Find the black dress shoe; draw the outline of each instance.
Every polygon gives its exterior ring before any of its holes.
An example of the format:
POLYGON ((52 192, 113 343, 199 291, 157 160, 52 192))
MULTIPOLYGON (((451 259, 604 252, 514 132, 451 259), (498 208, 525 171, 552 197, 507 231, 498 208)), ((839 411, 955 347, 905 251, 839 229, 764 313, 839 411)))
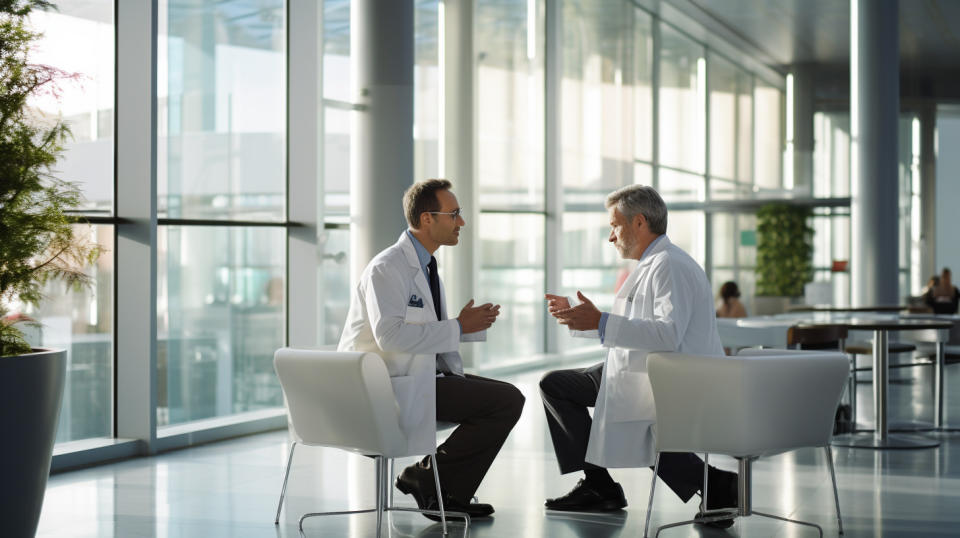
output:
MULTIPOLYGON (((738 477, 736 473, 711 468, 708 472, 708 487, 707 510, 712 510, 738 507, 738 477)), ((715 528, 726 529, 733 525, 735 517, 731 517, 714 521, 707 522, 702 524, 715 528)), ((702 511, 698 511, 695 518, 705 517, 702 511)))
POLYGON ((560 511, 609 511, 620 510, 627 506, 622 487, 616 483, 609 490, 601 491, 588 484, 582 478, 568 494, 558 498, 546 500, 545 505, 546 509, 560 511))
MULTIPOLYGON (((452 516, 448 512, 459 512, 466 513, 472 519, 489 518, 495 511, 492 505, 484 503, 472 503, 464 504, 445 496, 444 501, 444 509, 447 513, 448 521, 452 516)), ((439 511, 439 503, 434 499, 432 503, 426 508, 428 510, 439 511)), ((423 514, 426 518, 436 521, 441 521, 441 516, 433 514, 423 514)))
MULTIPOLYGON (((436 493, 436 489, 432 471, 424 468, 418 464, 414 464, 405 468, 397 478, 395 484, 398 490, 405 494, 409 494, 413 496, 420 510, 428 510, 439 511, 439 504, 436 493)), ((489 517, 495 511, 492 505, 483 503, 461 503, 448 496, 444 496, 444 510, 467 513, 471 518, 482 518, 489 517)), ((430 514, 424 514, 424 516, 436 521, 441 521, 441 517, 430 514)))
POLYGON ((414 464, 405 468, 396 478, 395 485, 400 492, 412 495, 420 509, 433 509, 428 507, 432 505, 437 506, 437 499, 435 483, 431 472, 422 468, 418 464, 414 464))

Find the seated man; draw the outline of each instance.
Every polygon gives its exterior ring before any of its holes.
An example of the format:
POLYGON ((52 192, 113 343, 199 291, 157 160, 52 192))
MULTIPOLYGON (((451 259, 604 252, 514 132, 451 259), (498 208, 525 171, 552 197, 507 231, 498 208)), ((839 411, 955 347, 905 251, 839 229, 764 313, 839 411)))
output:
MULTIPOLYGON (((455 319, 448 319, 434 252, 442 245, 457 245, 460 228, 465 222, 449 181, 436 179, 416 183, 405 192, 402 205, 410 228, 402 233, 397 243, 381 252, 365 267, 353 295, 338 350, 376 351, 384 358, 391 376, 405 376, 415 355, 429 355, 435 366, 436 420, 460 424, 437 450, 437 464, 445 509, 467 513, 473 517, 487 517, 495 511, 491 505, 469 502, 522 411, 524 397, 515 387, 507 383, 464 373, 458 349, 460 341, 467 335, 486 330, 494 323, 499 313, 499 305, 485 304, 476 307, 471 299, 455 319)), ((397 477, 396 486, 401 492, 412 494, 421 509, 437 510, 439 506, 430 457, 408 467, 397 477)))
MULTIPOLYGON (((655 459, 654 433, 655 413, 652 391, 645 367, 648 352, 671 351, 724 356, 717 328, 711 288, 702 267, 666 237, 667 209, 660 195, 650 186, 632 185, 611 193, 606 201, 612 229, 609 238, 624 259, 639 260, 636 266, 623 283, 609 312, 601 312, 579 291, 580 304, 571 307, 568 298, 547 294, 549 312, 578 336, 596 336, 608 350, 606 361, 583 369, 551 371, 542 378, 540 386, 550 431, 562 474, 583 470, 585 475, 569 494, 545 501, 546 509, 571 511, 618 510, 628 505, 622 490, 605 468, 651 466, 655 459), (587 407, 596 407, 592 421, 587 407)), ((703 461, 693 454, 661 453, 658 475, 685 502, 703 489, 703 461)), ((737 506, 737 473, 709 468, 709 496, 706 509, 737 506)), ((711 525, 728 528, 734 521, 726 518, 711 525)))

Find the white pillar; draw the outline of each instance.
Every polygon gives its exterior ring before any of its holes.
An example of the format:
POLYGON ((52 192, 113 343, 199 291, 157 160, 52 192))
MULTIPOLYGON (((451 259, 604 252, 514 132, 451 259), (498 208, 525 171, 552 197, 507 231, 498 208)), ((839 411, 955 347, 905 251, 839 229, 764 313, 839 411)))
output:
POLYGON ((156 379, 157 309, 157 52, 157 0, 143 2, 118 2, 116 6, 117 72, 122 74, 116 81, 116 125, 115 148, 116 172, 116 216, 119 222, 116 227, 115 264, 122 269, 116 273, 116 433, 118 438, 140 439, 142 455, 155 452, 157 387, 156 379))
POLYGON ((921 221, 920 248, 920 273, 921 281, 925 284, 930 276, 940 271, 936 265, 935 253, 936 239, 936 165, 937 158, 935 144, 936 130, 936 104, 931 101, 923 104, 920 115, 920 217, 921 221))
POLYGON ((900 303, 898 265, 898 183, 897 140, 899 109, 899 57, 898 0, 851 0, 851 124, 853 145, 851 219, 853 250, 851 264, 854 306, 900 303))
POLYGON ((794 189, 809 197, 813 197, 813 164, 814 142, 814 82, 815 70, 813 66, 808 64, 801 64, 793 67, 793 102, 786 105, 793 107, 792 113, 793 123, 792 127, 793 153, 793 175, 794 189))
MULTIPOLYGON (((442 115, 440 176, 450 180, 460 205, 465 211, 466 226, 462 229, 458 246, 444 250, 442 269, 447 297, 448 315, 453 318, 472 297, 484 302, 484 297, 476 297, 475 281, 480 269, 477 254, 479 247, 479 201, 476 171, 475 71, 473 29, 474 0, 442 0, 440 4, 440 52, 442 115)), ((461 353, 466 367, 472 366, 474 346, 461 346, 461 353)))
POLYGON ((289 229, 288 237, 287 324, 287 343, 292 346, 312 347, 323 343, 323 298, 319 295, 322 266, 319 237, 323 230, 321 168, 323 143, 320 105, 322 96, 321 61, 322 43, 320 5, 314 0, 289 0, 287 76, 288 108, 287 162, 288 166, 288 219, 298 225, 289 229))
MULTIPOLYGON (((564 207, 562 175, 561 120, 562 105, 561 101, 563 48, 562 37, 562 23, 563 7, 560 2, 546 2, 545 39, 545 145, 544 149, 545 165, 546 222, 545 237, 545 291, 552 293, 560 293, 562 284, 563 211, 564 207)), ((558 334, 558 324, 549 316, 545 324, 546 340, 544 350, 548 353, 559 353, 558 334)), ((625 80, 632 81, 631 77, 625 80)))
POLYGON ((351 274, 354 281, 374 255, 395 242, 406 226, 402 210, 402 194, 413 182, 414 156, 413 125, 414 10, 412 0, 355 0, 351 7, 352 55, 354 76, 353 101, 364 108, 354 114, 354 140, 352 145, 351 222, 351 274))

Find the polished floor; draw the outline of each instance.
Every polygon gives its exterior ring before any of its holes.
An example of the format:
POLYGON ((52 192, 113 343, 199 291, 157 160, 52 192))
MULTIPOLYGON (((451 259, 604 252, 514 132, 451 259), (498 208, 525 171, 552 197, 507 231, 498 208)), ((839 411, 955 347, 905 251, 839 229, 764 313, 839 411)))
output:
MULTIPOLYGON (((373 502, 374 472, 371 460, 328 449, 298 448, 279 527, 273 524, 289 444, 286 432, 272 432, 51 476, 38 532, 40 537, 298 537, 297 519, 303 512, 369 508, 373 502)), ((496 506, 492 520, 473 522, 470 537, 642 537, 651 473, 648 469, 614 470, 613 475, 623 485, 630 505, 621 513, 602 515, 545 513, 543 499, 563 494, 575 484, 577 475, 559 476, 536 387, 541 371, 504 377, 517 384, 528 398, 522 418, 480 488, 479 498, 496 506)), ((935 449, 880 451, 844 448, 834 450, 845 536, 960 536, 960 433, 933 435, 943 443, 935 449)), ((837 535, 833 498, 823 450, 806 449, 758 461, 754 467, 754 509, 817 523, 828 537, 837 535)), ((932 420, 930 367, 894 371, 890 392, 892 421, 932 420)), ((817 536, 816 530, 755 516, 741 519, 727 531, 688 526, 663 531, 665 537, 698 536, 817 536)), ((306 537, 376 537, 375 514, 310 518, 303 525, 306 537)), ((384 519, 382 536, 399 537, 441 536, 440 526, 416 514, 395 513, 384 519)), ((697 510, 694 501, 684 505, 660 483, 655 493, 652 527, 689 518, 697 510)), ((960 365, 950 365, 947 374, 947 421, 960 425, 960 365)), ((871 385, 860 383, 861 425, 870 426, 871 385)), ((735 461, 715 458, 710 461, 735 470, 735 461)), ((397 493, 397 503, 413 506, 412 498, 397 493)), ((453 523, 450 536, 462 536, 463 527, 453 523)))

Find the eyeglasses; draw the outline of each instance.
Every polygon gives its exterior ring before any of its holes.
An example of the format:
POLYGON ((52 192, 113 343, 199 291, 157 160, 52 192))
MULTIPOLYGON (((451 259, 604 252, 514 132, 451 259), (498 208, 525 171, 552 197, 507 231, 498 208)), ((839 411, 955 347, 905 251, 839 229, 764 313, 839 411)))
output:
POLYGON ((454 220, 460 217, 462 213, 462 208, 458 208, 450 212, 445 212, 431 211, 427 213, 433 214, 446 215, 451 215, 454 220))

